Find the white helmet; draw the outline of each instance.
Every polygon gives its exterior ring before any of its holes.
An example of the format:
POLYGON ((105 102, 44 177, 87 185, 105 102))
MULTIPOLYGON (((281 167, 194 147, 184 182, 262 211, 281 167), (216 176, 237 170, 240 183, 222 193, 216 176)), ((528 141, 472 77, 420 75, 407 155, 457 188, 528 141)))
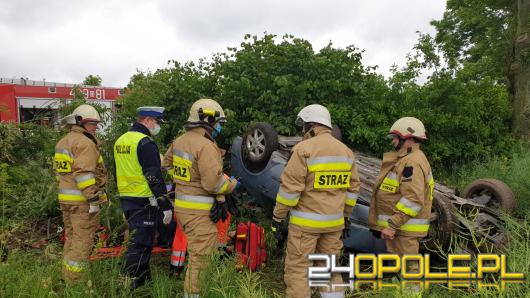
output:
POLYGON ((425 128, 423 124, 419 119, 412 117, 403 117, 398 120, 394 123, 390 129, 389 134, 393 134, 398 135, 401 139, 414 138, 425 140, 427 139, 426 132, 425 128))
POLYGON ((327 108, 321 105, 317 104, 313 104, 303 108, 297 115, 296 124, 301 126, 305 123, 312 122, 321 124, 328 127, 332 129, 331 118, 330 114, 327 108))
POLYGON ((69 115, 62 119, 67 124, 78 124, 82 125, 88 122, 101 122, 100 116, 96 109, 92 105, 84 104, 79 106, 69 115))
POLYGON ((199 124, 204 123, 212 125, 217 122, 226 122, 226 117, 224 111, 218 102, 212 99, 203 98, 198 100, 194 102, 190 109, 189 116, 187 120, 187 124, 199 124))

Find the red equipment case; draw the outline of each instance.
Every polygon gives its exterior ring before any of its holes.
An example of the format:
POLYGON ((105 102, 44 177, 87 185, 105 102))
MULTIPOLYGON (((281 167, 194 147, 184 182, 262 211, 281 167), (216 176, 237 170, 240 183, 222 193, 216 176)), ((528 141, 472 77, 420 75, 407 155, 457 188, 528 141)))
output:
POLYGON ((245 265, 252 271, 260 270, 261 265, 266 261, 267 256, 265 242, 265 232, 263 228, 252 222, 248 221, 247 223, 238 223, 236 230, 235 248, 238 258, 237 268, 242 269, 245 265))

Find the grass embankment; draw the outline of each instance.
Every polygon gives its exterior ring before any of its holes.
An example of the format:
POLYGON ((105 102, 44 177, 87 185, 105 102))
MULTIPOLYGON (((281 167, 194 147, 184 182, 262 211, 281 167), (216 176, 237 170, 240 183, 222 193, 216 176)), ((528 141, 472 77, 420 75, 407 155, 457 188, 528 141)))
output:
MULTIPOLYGON (((21 245, 16 249, 12 249, 7 262, 0 264, 0 297, 131 297, 181 297, 183 281, 170 276, 168 269, 168 255, 156 255, 152 260, 153 282, 149 285, 132 292, 125 286, 119 275, 120 259, 115 259, 93 262, 85 281, 76 285, 65 285, 61 280, 62 247, 58 241, 54 240, 43 249, 33 249, 26 245, 21 245)), ((431 287, 429 291, 423 293, 424 297, 508 297, 530 297, 530 284, 527 279, 530 274, 530 185, 528 181, 530 165, 530 152, 526 148, 517 151, 511 158, 495 158, 487 163, 469 165, 456 170, 454 175, 447 178, 448 184, 458 186, 461 190, 470 182, 478 178, 497 178, 507 183, 513 190, 518 201, 517 215, 518 219, 506 218, 506 225, 510 246, 506 251, 498 252, 507 254, 509 272, 523 272, 527 280, 520 284, 508 285, 505 291, 500 292, 492 288, 479 290, 472 288, 448 289, 447 285, 436 285, 431 287)), ((213 261, 203 279, 203 297, 280 297, 284 295, 283 276, 283 261, 278 258, 271 258, 261 272, 252 273, 247 271, 236 272, 233 258, 224 258, 213 261)), ((387 288, 377 292, 356 290, 348 295, 354 297, 406 297, 411 296, 406 292, 387 288)), ((30 231, 21 224, 23 218, 7 218, 3 215, 2 236, 18 235, 21 230, 30 231)), ((15 211, 9 210, 11 215, 22 215, 24 207, 15 211)), ((28 193, 33 193, 33 189, 40 191, 36 184, 28 193)), ((275 247, 269 247, 269 252, 275 252, 275 247)), ((3 190, 3 203, 7 199, 3 190)), ((35 209, 35 205, 25 207, 35 209)), ((268 226, 266 219, 262 225, 268 226)), ((46 193, 42 198, 50 197, 46 193)), ((31 214, 37 213, 33 209, 31 214)))

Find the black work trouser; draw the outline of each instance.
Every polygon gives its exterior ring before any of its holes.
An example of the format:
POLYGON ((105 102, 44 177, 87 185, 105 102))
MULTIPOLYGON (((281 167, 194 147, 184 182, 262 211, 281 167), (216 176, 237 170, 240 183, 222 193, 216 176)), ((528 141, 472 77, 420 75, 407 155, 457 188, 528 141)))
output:
POLYGON ((142 207, 138 206, 131 206, 122 200, 122 207, 129 226, 129 245, 124 257, 124 263, 123 270, 125 274, 133 278, 133 287, 137 287, 142 285, 151 278, 150 268, 149 263, 156 233, 158 224, 158 216, 159 212, 157 207, 146 205, 142 207))

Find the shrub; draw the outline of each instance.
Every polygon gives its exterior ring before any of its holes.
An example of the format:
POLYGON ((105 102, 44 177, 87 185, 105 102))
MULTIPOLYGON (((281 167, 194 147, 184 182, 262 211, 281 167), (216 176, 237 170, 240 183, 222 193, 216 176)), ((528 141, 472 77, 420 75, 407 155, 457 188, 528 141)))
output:
MULTIPOLYGON (((306 105, 319 102, 329 108, 334 122, 342 128, 345 142, 356 150, 379 155, 390 149, 386 134, 394 121, 403 116, 416 116, 426 124, 431 139, 424 147, 436 169, 446 168, 448 164, 465 163, 474 160, 482 160, 491 155, 507 155, 514 141, 509 132, 509 124, 511 112, 505 87, 489 77, 477 79, 467 70, 455 73, 443 70, 435 72, 424 85, 420 85, 415 82, 419 70, 411 68, 395 72, 393 78, 386 80, 374 72, 375 67, 366 67, 361 63, 362 51, 352 46, 342 49, 333 47, 331 43, 316 53, 308 41, 287 35, 279 39, 275 36, 266 34, 261 38, 247 35, 239 48, 228 48, 227 52, 214 55, 210 62, 203 59, 196 64, 191 62, 183 64, 173 61, 167 68, 158 70, 153 73, 140 73, 134 76, 118 117, 123 120, 116 122, 122 131, 135 117, 135 107, 148 104, 165 106, 168 122, 157 139, 164 145, 169 144, 184 124, 191 104, 199 98, 205 96, 217 99, 226 110, 229 118, 219 143, 227 148, 234 136, 244 133, 252 122, 268 121, 282 134, 293 135, 300 131, 294 124, 297 112, 306 105)), ((408 64, 413 65, 418 63, 413 56, 408 64)))

